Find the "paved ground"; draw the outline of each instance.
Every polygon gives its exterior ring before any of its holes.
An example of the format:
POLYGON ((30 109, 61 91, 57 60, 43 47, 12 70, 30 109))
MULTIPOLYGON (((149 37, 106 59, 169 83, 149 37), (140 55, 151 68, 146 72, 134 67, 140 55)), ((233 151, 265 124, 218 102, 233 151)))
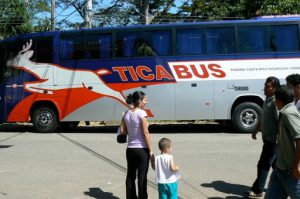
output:
MULTIPOLYGON (((86 199, 90 198, 105 199, 124 199, 125 193, 126 162, 125 155, 126 145, 116 143, 115 131, 117 127, 81 127, 71 132, 62 132, 50 134, 31 133, 31 126, 7 125, 0 125, 0 198, 17 199, 86 199)), ((215 125, 151 125, 153 145, 158 154, 157 141, 164 136, 173 139, 173 152, 176 162, 180 166, 179 197, 186 199, 200 199, 204 198, 217 199, 225 198, 229 199, 244 198, 244 192, 248 190, 255 177, 257 162, 262 144, 261 140, 252 141, 249 134, 243 134, 233 133, 221 126, 215 125)), ((148 190, 150 199, 158 198, 153 171, 149 169, 148 190)))

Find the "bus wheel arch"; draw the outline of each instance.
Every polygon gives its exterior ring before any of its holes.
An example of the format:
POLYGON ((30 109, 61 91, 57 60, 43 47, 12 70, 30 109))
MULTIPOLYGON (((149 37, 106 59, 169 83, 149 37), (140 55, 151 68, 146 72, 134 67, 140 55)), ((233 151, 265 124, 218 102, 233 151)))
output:
POLYGON ((257 127, 260 116, 261 118, 262 112, 262 107, 263 101, 260 97, 254 96, 244 96, 239 98, 234 102, 234 103, 231 110, 231 117, 232 123, 236 130, 240 132, 246 133, 250 133, 254 131, 257 127))
POLYGON ((49 101, 38 101, 33 104, 30 110, 30 114, 31 120, 36 131, 42 133, 50 133, 56 131, 59 126, 59 114, 58 110, 53 102, 49 101))

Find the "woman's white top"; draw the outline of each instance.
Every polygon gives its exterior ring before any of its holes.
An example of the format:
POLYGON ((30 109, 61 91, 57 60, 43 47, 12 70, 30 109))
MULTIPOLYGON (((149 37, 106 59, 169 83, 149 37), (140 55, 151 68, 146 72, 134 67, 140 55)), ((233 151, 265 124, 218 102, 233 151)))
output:
POLYGON ((127 128, 128 136, 128 148, 148 148, 143 131, 142 123, 142 119, 146 117, 147 117, 147 113, 143 110, 138 108, 139 109, 131 110, 127 110, 124 114, 124 120, 127 128))

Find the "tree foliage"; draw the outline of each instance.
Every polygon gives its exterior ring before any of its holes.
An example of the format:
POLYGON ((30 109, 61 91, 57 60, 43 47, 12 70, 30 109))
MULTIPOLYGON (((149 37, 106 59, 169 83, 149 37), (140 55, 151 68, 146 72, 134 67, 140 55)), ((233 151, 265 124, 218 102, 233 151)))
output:
POLYGON ((156 18, 163 17, 167 15, 170 10, 174 5, 175 0, 130 0, 132 1, 128 1, 131 5, 132 12, 132 16, 136 16, 140 24, 149 24, 156 18))
POLYGON ((296 14, 300 13, 300 0, 255 0, 257 1, 249 0, 243 0, 239 1, 235 0, 225 0, 221 1, 217 0, 190 0, 192 1, 187 1, 180 7, 179 11, 180 15, 185 16, 193 20, 206 19, 210 20, 223 19, 247 19, 259 16, 266 15, 285 15, 296 14))
POLYGON ((95 20, 99 26, 108 26, 106 25, 113 26, 134 24, 150 24, 154 19, 159 20, 159 18, 163 18, 168 15, 170 10, 174 5, 175 0, 113 0, 105 7, 99 8, 96 12, 95 16, 96 16, 95 20))
POLYGON ((26 6, 23 0, 17 0, 13 1, 9 0, 2 0, 0 4, 0 33, 0 37, 3 38, 20 34, 26 33, 32 31, 32 27, 30 19, 29 14, 26 9, 26 6))
POLYGON ((296 14, 300 13, 300 1, 298 0, 264 0, 260 8, 257 12, 256 14, 259 15, 281 15, 292 14, 296 14))
POLYGON ((33 31, 39 32, 42 31, 47 31, 51 30, 51 21, 49 17, 51 12, 51 0, 30 0, 27 7, 28 11, 30 14, 30 19, 32 23, 33 27, 33 31))
MULTIPOLYGON (((237 19, 247 19, 264 15, 281 15, 296 14, 300 13, 300 0, 294 0, 224 0, 180 0, 181 4, 176 7, 175 2, 178 3, 178 1, 172 0, 93 0, 93 14, 92 23, 93 27, 118 26, 124 26, 132 24, 143 24, 186 21, 237 19)), ((51 23, 50 18, 51 14, 51 0, 1 0, 0 5, 0 38, 3 38, 34 31, 47 31, 51 29, 51 23)), ((57 14, 56 18, 57 28, 63 29, 66 28, 71 29, 84 27, 84 7, 87 0, 64 0, 58 1, 56 0, 57 14), (80 19, 74 20, 75 13, 80 19)))

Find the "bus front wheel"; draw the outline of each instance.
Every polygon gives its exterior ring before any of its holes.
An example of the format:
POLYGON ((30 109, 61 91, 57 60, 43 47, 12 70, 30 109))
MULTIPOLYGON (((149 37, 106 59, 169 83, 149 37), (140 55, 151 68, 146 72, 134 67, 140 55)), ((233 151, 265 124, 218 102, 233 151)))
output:
POLYGON ((261 118, 262 113, 262 109, 258 104, 251 102, 245 102, 240 104, 234 109, 234 111, 232 117, 232 121, 234 126, 237 131, 245 133, 250 133, 254 131, 257 127, 260 116, 261 118))
POLYGON ((37 107, 33 112, 31 118, 33 125, 37 132, 44 133, 49 133, 53 132, 57 129, 59 124, 58 119, 58 117, 54 110, 48 107, 37 107))

